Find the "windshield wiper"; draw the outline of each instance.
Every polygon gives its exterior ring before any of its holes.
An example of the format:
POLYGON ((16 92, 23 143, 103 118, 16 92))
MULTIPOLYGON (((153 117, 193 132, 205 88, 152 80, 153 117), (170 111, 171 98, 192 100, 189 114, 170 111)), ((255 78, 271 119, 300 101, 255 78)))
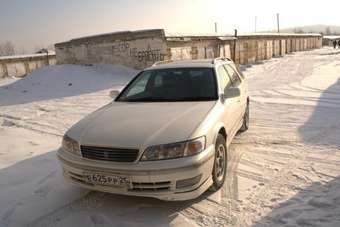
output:
POLYGON ((195 97, 187 97, 178 99, 175 101, 210 101, 215 100, 214 97, 206 97, 199 96, 195 97))
POLYGON ((148 97, 146 98, 141 98, 125 99, 119 101, 134 102, 169 102, 174 100, 160 97, 148 97))

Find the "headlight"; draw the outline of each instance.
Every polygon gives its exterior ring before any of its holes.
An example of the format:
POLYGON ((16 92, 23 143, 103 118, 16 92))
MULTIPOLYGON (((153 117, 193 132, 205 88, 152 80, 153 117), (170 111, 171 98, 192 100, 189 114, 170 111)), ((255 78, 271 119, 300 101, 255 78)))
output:
POLYGON ((203 136, 196 139, 184 142, 174 143, 170 144, 158 145, 149 147, 145 150, 141 159, 141 161, 149 161, 162 160, 179 158, 189 156, 195 155, 199 153, 205 149, 205 137, 203 136))
POLYGON ((62 143, 62 149, 67 152, 69 152, 76 155, 80 155, 80 150, 79 143, 76 141, 72 139, 66 135, 64 135, 62 143))

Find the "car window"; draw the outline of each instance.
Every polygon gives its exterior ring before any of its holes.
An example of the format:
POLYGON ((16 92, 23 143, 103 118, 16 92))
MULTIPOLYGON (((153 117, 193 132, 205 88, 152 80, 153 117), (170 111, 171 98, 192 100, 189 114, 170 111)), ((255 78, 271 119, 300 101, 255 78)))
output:
POLYGON ((157 75, 156 77, 155 75, 154 83, 154 87, 161 87, 163 83, 163 77, 159 75, 157 75))
POLYGON ((121 94, 115 101, 140 102, 158 102, 191 101, 208 101, 215 100, 218 98, 216 78, 212 68, 170 68, 166 69, 161 69, 149 70, 142 72, 123 90, 121 94))
POLYGON ((151 74, 150 72, 146 72, 146 73, 140 76, 135 82, 135 86, 131 87, 130 91, 129 89, 129 94, 132 95, 137 95, 142 93, 145 92, 148 82, 150 78, 151 74))
POLYGON ((228 65, 224 65, 224 66, 231 78, 232 86, 235 87, 239 86, 239 85, 241 82, 241 80, 238 74, 233 68, 228 65))
POLYGON ((230 65, 231 68, 234 69, 241 78, 244 79, 244 76, 239 67, 235 65, 230 65))
POLYGON ((231 81, 230 77, 227 72, 223 66, 219 66, 217 70, 218 78, 220 86, 223 91, 227 88, 229 88, 231 85, 231 81))

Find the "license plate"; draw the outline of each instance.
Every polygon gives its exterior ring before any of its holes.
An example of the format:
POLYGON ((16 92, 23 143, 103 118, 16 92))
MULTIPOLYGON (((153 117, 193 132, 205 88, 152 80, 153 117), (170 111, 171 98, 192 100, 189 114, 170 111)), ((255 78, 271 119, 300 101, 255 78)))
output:
POLYGON ((126 177, 115 175, 110 175, 99 173, 85 173, 86 179, 89 183, 95 184, 97 185, 116 186, 125 186, 129 184, 130 180, 126 177))

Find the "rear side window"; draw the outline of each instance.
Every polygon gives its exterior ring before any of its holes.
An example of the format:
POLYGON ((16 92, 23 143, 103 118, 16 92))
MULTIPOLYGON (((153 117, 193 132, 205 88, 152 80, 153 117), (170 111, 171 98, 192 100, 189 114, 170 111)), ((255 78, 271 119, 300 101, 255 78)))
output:
POLYGON ((241 80, 238 74, 233 68, 228 65, 224 65, 224 66, 231 78, 232 85, 235 87, 239 86, 239 85, 241 82, 241 80))
POLYGON ((223 91, 227 88, 229 88, 231 85, 231 81, 229 76, 227 72, 223 66, 219 66, 217 69, 218 79, 220 86, 223 91))
POLYGON ((230 65, 231 68, 235 70, 242 79, 244 79, 244 76, 239 67, 235 65, 230 65))
POLYGON ((159 72, 158 74, 154 75, 154 79, 153 77, 154 82, 153 82, 154 84, 152 85, 156 88, 162 87, 164 83, 164 80, 165 72, 159 72))

